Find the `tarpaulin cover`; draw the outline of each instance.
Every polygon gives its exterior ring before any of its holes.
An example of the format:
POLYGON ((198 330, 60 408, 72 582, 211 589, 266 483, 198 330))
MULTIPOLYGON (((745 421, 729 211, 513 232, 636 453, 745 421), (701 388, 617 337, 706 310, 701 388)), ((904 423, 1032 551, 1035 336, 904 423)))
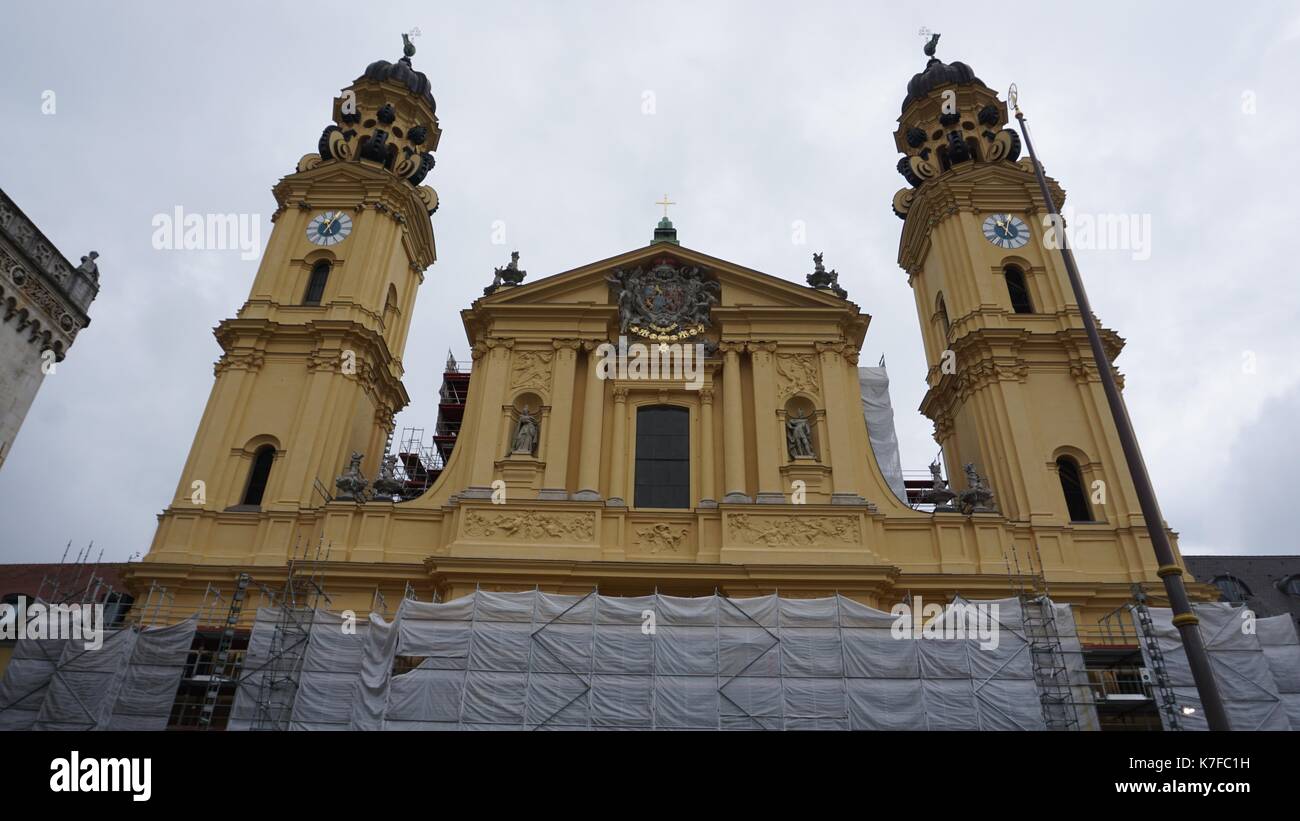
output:
POLYGON ((102 645, 97 648, 80 639, 56 640, 23 639, 16 643, 14 655, 0 684, 0 729, 67 730, 160 730, 166 727, 194 635, 196 622, 193 618, 175 625, 142 631, 135 627, 104 631, 102 645))
MULTIPOLYGON (((630 598, 480 591, 446 603, 403 602, 392 623, 372 615, 351 704, 351 726, 358 729, 976 729, 999 730, 1042 729, 1044 724, 1018 599, 998 600, 997 649, 985 649, 978 638, 899 639, 890 634, 896 617, 842 597, 808 599, 645 596, 630 598)), ((354 660, 352 646, 329 648, 322 643, 320 650, 339 653, 345 665, 354 660)), ((312 725, 318 717, 300 705, 293 711, 299 724, 312 725)))
MULTIPOLYGON (((1204 603, 1193 605, 1194 612, 1200 621, 1198 625, 1232 730, 1290 730, 1292 725, 1257 632, 1246 625, 1250 620, 1244 607, 1227 603, 1204 603)), ((1172 610, 1168 608, 1150 608, 1153 629, 1177 703, 1179 727, 1184 730, 1204 730, 1208 728, 1185 651, 1177 629, 1172 623, 1172 610)), ((1146 643, 1142 641, 1144 663, 1149 671, 1154 668, 1146 643)), ((1298 646, 1284 644, 1275 646, 1294 648, 1277 652, 1276 656, 1285 656, 1298 646)), ((1168 730, 1169 716, 1161 709, 1161 719, 1168 730)), ((1140 636, 1143 630, 1134 613, 1134 624, 1140 636)))
POLYGON ((860 395, 871 447, 880 470, 893 493, 906 505, 907 499, 889 389, 889 380, 885 366, 859 368, 860 395))
POLYGON ((1100 724, 1086 669, 1086 664, 1071 605, 1062 603, 1053 603, 1056 635, 1060 644, 1060 651, 1068 671, 1074 716, 1077 721, 1079 730, 1088 731, 1100 730, 1100 724))
POLYGON ((1289 615, 1280 615, 1256 620, 1256 634, 1289 720, 1292 730, 1300 730, 1300 646, 1294 622, 1289 615))

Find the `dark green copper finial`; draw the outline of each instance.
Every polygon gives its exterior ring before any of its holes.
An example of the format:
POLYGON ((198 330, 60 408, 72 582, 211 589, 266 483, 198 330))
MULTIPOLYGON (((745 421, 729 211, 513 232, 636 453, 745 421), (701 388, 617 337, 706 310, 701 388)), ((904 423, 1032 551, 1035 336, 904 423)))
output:
POLYGON ((934 58, 936 52, 937 44, 940 38, 940 34, 934 33, 924 47, 924 52, 927 57, 934 58))
POLYGON ((408 34, 404 33, 403 32, 402 37, 404 45, 404 56, 409 59, 416 53, 416 49, 413 43, 412 43, 408 34))

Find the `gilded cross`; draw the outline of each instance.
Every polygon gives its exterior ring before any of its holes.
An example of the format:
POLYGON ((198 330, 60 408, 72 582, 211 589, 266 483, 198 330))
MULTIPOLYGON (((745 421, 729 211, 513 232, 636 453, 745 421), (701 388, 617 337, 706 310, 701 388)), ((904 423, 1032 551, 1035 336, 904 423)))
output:
POLYGON ((664 206, 664 218, 668 219, 668 206, 678 204, 669 200, 667 193, 662 201, 656 201, 655 204, 664 206))

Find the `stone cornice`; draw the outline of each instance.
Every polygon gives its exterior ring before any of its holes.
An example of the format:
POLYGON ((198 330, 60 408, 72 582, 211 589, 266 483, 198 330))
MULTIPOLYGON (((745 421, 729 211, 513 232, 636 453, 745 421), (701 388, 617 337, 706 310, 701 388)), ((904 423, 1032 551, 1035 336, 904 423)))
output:
POLYGON ((409 404, 409 396, 399 376, 400 366, 394 361, 391 369, 376 364, 391 361, 382 335, 353 321, 341 320, 315 320, 300 324, 285 324, 259 319, 233 319, 224 321, 214 329, 214 334, 225 353, 213 368, 216 375, 231 369, 258 371, 268 358, 287 358, 301 361, 309 371, 337 369, 344 377, 358 381, 379 404, 395 413, 409 404), (354 367, 349 371, 343 367, 343 352, 348 350, 355 352, 354 367))
POLYGON ((98 293, 99 285, 95 278, 73 266, 54 246, 39 229, 4 192, 0 189, 0 236, 13 252, 13 256, 6 254, 0 267, 13 283, 15 270, 22 271, 28 283, 40 288, 52 300, 58 303, 60 309, 52 319, 61 324, 63 314, 69 315, 78 329, 86 326, 91 322, 85 309, 98 293))
MULTIPOLYGON (((941 373, 941 363, 932 364, 927 374, 927 381, 931 385, 918 409, 938 425, 949 425, 952 413, 976 392, 1001 380, 1024 381, 1033 371, 1068 370, 1078 381, 1099 381, 1100 377, 1093 359, 1085 331, 1081 328, 1060 330, 1050 334, 1034 333, 1018 328, 980 328, 964 334, 952 341, 951 349, 955 355, 955 373, 941 373)), ((1124 340, 1112 330, 1102 328, 1103 343, 1113 363, 1122 348, 1124 340)))

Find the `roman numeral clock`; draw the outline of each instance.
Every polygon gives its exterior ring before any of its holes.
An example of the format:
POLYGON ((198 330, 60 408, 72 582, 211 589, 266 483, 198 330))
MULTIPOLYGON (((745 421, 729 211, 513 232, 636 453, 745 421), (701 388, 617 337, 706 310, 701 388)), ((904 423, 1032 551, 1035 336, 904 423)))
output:
POLYGON ((1029 228, 1023 220, 1010 214, 994 215, 985 218, 982 229, 984 237, 993 245, 1006 249, 1018 249, 1027 244, 1029 239, 1029 228))

